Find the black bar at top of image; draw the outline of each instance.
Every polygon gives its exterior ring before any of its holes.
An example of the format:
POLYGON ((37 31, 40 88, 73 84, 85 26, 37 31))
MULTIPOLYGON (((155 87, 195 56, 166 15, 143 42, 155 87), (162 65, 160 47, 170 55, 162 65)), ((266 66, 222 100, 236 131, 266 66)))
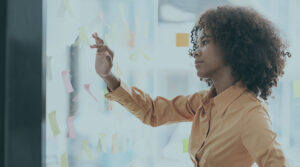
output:
POLYGON ((0 60, 1 64, 0 70, 1 80, 0 100, 1 114, 1 155, 2 153, 0 166, 9 167, 18 167, 22 166, 35 167, 39 167, 44 166, 45 146, 44 138, 45 128, 45 81, 44 58, 45 60, 43 35, 44 31, 43 18, 43 0, 1 0, 0 4, 1 18, 0 32, 1 38, 0 60))

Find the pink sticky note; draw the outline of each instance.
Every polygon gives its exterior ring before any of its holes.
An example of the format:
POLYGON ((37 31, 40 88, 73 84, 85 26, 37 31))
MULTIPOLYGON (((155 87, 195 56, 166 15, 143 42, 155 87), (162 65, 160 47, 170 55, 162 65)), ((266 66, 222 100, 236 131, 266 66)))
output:
POLYGON ((74 102, 79 102, 79 95, 78 94, 71 100, 74 102))
POLYGON ((69 71, 71 70, 66 70, 62 72, 62 78, 64 82, 67 92, 70 93, 74 91, 74 90, 71 83, 69 79, 69 71))
POLYGON ((84 88, 96 102, 98 101, 96 97, 94 96, 90 90, 90 85, 88 84, 84 84, 84 88))
POLYGON ((75 138, 76 136, 76 132, 74 126, 74 116, 71 116, 67 118, 68 133, 69 138, 75 138))
POLYGON ((135 44, 135 36, 134 32, 130 32, 130 38, 128 42, 128 46, 131 48, 134 48, 135 44))

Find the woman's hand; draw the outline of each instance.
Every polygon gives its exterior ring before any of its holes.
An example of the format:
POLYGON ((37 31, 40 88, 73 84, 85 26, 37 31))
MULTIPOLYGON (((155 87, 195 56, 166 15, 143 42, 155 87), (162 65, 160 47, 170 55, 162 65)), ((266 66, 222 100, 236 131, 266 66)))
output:
POLYGON ((96 43, 97 44, 91 45, 89 46, 92 48, 97 48, 96 58, 95 65, 95 69, 98 75, 103 78, 108 76, 111 75, 111 71, 113 64, 114 53, 105 45, 104 46, 104 41, 100 38, 98 37, 97 33, 93 33, 92 36, 95 39, 96 43))

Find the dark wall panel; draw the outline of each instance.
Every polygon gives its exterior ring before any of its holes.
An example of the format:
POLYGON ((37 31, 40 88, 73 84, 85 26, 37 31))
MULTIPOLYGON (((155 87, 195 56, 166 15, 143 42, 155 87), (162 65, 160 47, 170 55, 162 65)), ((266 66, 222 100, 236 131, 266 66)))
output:
POLYGON ((18 167, 23 166, 38 167, 42 166, 43 146, 43 133, 42 124, 44 120, 45 107, 44 103, 45 99, 43 60, 44 55, 43 50, 43 1, 35 0, 7 0, 6 11, 5 54, 4 85, 5 95, 4 114, 5 146, 4 150, 5 156, 5 167, 18 167))

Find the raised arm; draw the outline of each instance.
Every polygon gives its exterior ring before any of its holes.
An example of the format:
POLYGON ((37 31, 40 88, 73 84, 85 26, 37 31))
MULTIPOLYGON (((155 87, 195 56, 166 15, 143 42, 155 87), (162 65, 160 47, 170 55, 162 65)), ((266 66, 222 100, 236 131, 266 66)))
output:
POLYGON ((205 92, 204 91, 196 93, 192 95, 184 96, 183 95, 177 96, 170 100, 159 96, 153 100, 148 94, 135 87, 131 87, 127 86, 124 82, 120 81, 111 71, 113 65, 114 53, 109 47, 105 45, 103 40, 97 36, 97 32, 92 35, 94 39, 95 37, 96 44, 89 46, 92 48, 96 48, 97 50, 95 64, 95 69, 97 73, 107 84, 107 88, 111 90, 110 93, 104 95, 107 99, 117 101, 138 118, 144 123, 153 126, 157 126, 168 123, 188 121, 192 121, 194 116, 197 105, 203 96, 205 92))
POLYGON ((153 99, 146 93, 136 87, 131 87, 127 85, 122 81, 120 81, 120 86, 115 89, 111 91, 108 86, 109 93, 105 94, 105 96, 107 99, 115 101, 119 103, 144 123, 154 127, 169 123, 182 122, 192 121, 194 117, 196 108, 198 103, 204 95, 205 91, 195 93, 195 94, 186 96, 182 95, 177 96, 171 99, 167 99, 163 97, 159 96, 153 99))

